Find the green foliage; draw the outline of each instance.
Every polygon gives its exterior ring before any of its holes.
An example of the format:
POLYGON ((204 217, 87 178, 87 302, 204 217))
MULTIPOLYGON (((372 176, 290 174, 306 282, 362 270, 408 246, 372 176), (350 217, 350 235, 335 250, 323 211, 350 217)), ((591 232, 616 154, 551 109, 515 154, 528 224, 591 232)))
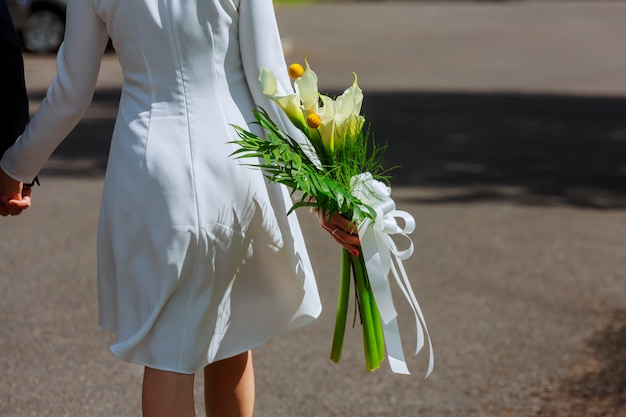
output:
POLYGON ((345 142, 329 156, 330 163, 329 170, 333 169, 333 175, 340 183, 349 187, 351 178, 363 172, 370 172, 375 179, 388 182, 389 177, 385 174, 390 170, 385 170, 382 165, 383 155, 387 145, 381 147, 377 146, 371 138, 369 130, 363 132, 362 130, 357 136, 350 141, 345 142))
POLYGON ((256 121, 252 123, 262 127, 266 134, 266 138, 258 136, 238 126, 234 126, 240 139, 231 142, 240 147, 230 155, 237 158, 256 158, 258 162, 248 165, 262 170, 264 174, 270 181, 286 185, 292 190, 292 196, 297 191, 301 191, 301 196, 291 208, 290 212, 299 207, 309 206, 330 214, 339 213, 353 219, 375 218, 375 213, 373 209, 353 196, 350 190, 350 177, 368 171, 377 179, 385 179, 381 163, 383 148, 377 148, 372 144, 372 150, 368 151, 369 135, 361 133, 353 142, 345 144, 331 156, 321 156, 332 163, 320 164, 316 150, 311 146, 302 145, 281 130, 270 118, 265 109, 259 108, 253 111, 256 121))

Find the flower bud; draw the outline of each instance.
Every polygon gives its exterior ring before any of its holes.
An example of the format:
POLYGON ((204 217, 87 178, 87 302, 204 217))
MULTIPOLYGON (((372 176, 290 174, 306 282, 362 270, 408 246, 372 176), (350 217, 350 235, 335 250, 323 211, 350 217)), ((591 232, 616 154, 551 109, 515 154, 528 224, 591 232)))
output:
POLYGON ((301 64, 295 63, 288 67, 288 72, 289 76, 293 79, 297 79, 301 77, 304 73, 304 69, 301 64))
POLYGON ((306 121, 308 127, 312 129, 316 129, 320 126, 321 122, 321 121, 320 117, 316 114, 312 113, 307 116, 306 121))

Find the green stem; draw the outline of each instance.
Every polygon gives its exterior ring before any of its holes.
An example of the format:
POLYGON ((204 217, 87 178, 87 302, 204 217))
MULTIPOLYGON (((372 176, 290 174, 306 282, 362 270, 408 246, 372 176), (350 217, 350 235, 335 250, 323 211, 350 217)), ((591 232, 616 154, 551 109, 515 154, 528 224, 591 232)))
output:
POLYGON ((363 258, 360 256, 356 257, 352 257, 352 265, 354 272, 356 283, 356 289, 358 293, 358 297, 360 302, 360 312, 363 330, 363 335, 364 351, 367 370, 371 372, 379 368, 380 364, 374 320, 372 312, 373 295, 369 286, 363 258))
POLYGON ((385 357, 385 345, 384 336, 380 314, 377 304, 372 293, 372 314, 374 323, 374 329, 376 338, 376 342, 378 354, 378 358, 379 362, 383 361, 385 357))
POLYGON ((351 263, 350 259, 352 255, 350 253, 347 249, 342 249, 341 267, 341 271, 338 296, 337 308, 334 333, 331 350, 330 359, 336 363, 340 362, 345 332, 349 299, 350 281, 351 263))

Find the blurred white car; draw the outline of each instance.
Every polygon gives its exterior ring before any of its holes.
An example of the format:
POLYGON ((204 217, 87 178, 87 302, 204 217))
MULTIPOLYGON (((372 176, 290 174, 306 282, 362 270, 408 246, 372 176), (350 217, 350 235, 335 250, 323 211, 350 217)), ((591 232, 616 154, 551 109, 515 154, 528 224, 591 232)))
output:
POLYGON ((24 48, 30 52, 39 53, 53 53, 57 51, 63 40, 65 29, 65 17, 67 0, 7 0, 8 5, 16 28, 21 37, 24 48))

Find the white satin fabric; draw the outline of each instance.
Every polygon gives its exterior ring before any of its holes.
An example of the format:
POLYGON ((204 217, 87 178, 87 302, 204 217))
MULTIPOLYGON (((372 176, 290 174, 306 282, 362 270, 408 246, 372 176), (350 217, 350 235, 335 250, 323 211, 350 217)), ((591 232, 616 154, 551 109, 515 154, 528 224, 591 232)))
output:
POLYGON ((283 114, 263 96, 258 79, 261 66, 271 68, 285 86, 289 84, 271 0, 69 0, 66 39, 58 55, 58 73, 41 107, 20 139, 6 153, 0 164, 14 178, 27 182, 37 174, 56 147, 78 122, 92 99, 102 55, 109 36, 117 52, 124 75, 121 99, 111 146, 103 193, 98 238, 98 293, 101 327, 116 332, 116 343, 110 348, 120 359, 164 370, 192 373, 214 361, 251 349, 280 333, 307 324, 320 314, 321 306, 305 244, 295 215, 285 216, 291 202, 286 189, 266 182, 261 173, 229 157, 236 136, 231 124, 243 126, 252 119, 251 111, 257 104, 268 110, 274 120, 285 120, 283 114))
POLYGON ((361 220, 358 224, 358 232, 370 284, 380 313, 388 360, 393 373, 409 374, 403 351, 396 311, 393 300, 389 278, 392 274, 397 284, 413 311, 416 325, 416 355, 421 351, 427 340, 430 354, 426 378, 432 373, 434 366, 434 358, 432 344, 423 313, 412 288, 411 283, 402 262, 412 256, 414 249, 413 242, 409 236, 415 229, 415 220, 408 212, 397 210, 396 205, 391 196, 391 188, 381 181, 375 180, 369 172, 364 172, 351 178, 351 188, 355 197, 375 210, 375 217, 361 220), (392 236, 404 239, 404 244, 408 244, 405 249, 399 249, 392 236), (398 224, 397 219, 402 219, 403 227, 398 224))

